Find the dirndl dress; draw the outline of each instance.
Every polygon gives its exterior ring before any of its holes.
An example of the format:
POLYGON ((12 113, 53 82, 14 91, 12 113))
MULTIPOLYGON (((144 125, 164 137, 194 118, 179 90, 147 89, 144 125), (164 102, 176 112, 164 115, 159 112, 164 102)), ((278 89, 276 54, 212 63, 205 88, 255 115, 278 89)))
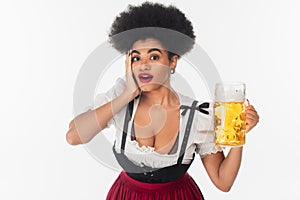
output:
POLYGON ((123 169, 111 187, 107 195, 106 200, 203 200, 204 198, 199 188, 196 183, 187 171, 194 159, 194 154, 192 161, 188 164, 182 164, 182 162, 187 143, 189 137, 191 124, 193 120, 194 113, 196 109, 193 109, 198 101, 194 101, 191 107, 191 111, 184 135, 184 138, 181 147, 179 157, 175 165, 157 169, 145 166, 141 167, 132 162, 124 153, 126 138, 128 123, 130 121, 132 114, 133 100, 128 105, 126 111, 120 153, 116 152, 114 143, 113 150, 114 154, 118 162, 123 169))

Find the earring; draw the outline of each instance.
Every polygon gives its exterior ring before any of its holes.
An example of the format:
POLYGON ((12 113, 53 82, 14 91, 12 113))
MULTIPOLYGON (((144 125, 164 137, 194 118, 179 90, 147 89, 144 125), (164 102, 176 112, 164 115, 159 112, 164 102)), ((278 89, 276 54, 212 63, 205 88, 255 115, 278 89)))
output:
POLYGON ((170 71, 171 74, 174 74, 175 73, 175 69, 173 68, 171 68, 170 71))

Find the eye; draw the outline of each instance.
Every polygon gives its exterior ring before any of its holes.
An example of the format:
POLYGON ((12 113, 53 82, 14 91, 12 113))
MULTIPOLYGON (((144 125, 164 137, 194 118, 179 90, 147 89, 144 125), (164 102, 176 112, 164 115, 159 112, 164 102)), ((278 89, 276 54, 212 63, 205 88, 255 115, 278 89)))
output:
POLYGON ((135 62, 140 60, 140 58, 138 57, 132 57, 131 62, 135 62))
POLYGON ((150 60, 158 60, 159 58, 160 57, 156 55, 152 55, 150 58, 150 60))

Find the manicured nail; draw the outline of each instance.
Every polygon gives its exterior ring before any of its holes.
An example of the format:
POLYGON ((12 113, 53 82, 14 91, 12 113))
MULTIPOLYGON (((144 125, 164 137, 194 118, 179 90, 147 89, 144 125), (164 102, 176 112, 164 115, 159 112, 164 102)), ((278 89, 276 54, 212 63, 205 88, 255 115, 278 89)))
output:
POLYGON ((249 99, 247 99, 247 106, 251 105, 250 104, 249 99))

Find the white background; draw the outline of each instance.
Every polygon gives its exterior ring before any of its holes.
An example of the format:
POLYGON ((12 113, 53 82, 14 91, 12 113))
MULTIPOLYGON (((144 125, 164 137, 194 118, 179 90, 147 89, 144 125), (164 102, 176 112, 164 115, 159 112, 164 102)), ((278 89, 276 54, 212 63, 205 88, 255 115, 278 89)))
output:
MULTIPOLYGON (((58 0, 45 1, 35 0, 0 0, 0 77, 1 97, 0 194, 0 199, 10 200, 23 199, 40 200, 66 199, 79 200, 86 199, 93 200, 104 199, 118 173, 100 164, 81 146, 69 146, 65 139, 69 121, 73 118, 73 91, 77 75, 84 61, 97 46, 106 41, 110 25, 117 14, 125 9, 129 3, 137 4, 143 1, 134 1, 58 0)), ((189 171, 196 181, 207 199, 249 200, 254 199, 300 199, 299 188, 299 161, 300 155, 299 146, 299 94, 300 88, 298 70, 300 63, 299 57, 300 37, 299 21, 300 17, 300 1, 258 0, 247 1, 229 0, 202 1, 161 1, 167 4, 172 3, 182 10, 192 22, 197 36, 196 42, 204 49, 213 61, 224 80, 241 80, 247 84, 247 96, 260 114, 260 123, 248 134, 241 169, 232 190, 228 193, 220 192, 212 185, 198 158, 193 164, 189 171)))

